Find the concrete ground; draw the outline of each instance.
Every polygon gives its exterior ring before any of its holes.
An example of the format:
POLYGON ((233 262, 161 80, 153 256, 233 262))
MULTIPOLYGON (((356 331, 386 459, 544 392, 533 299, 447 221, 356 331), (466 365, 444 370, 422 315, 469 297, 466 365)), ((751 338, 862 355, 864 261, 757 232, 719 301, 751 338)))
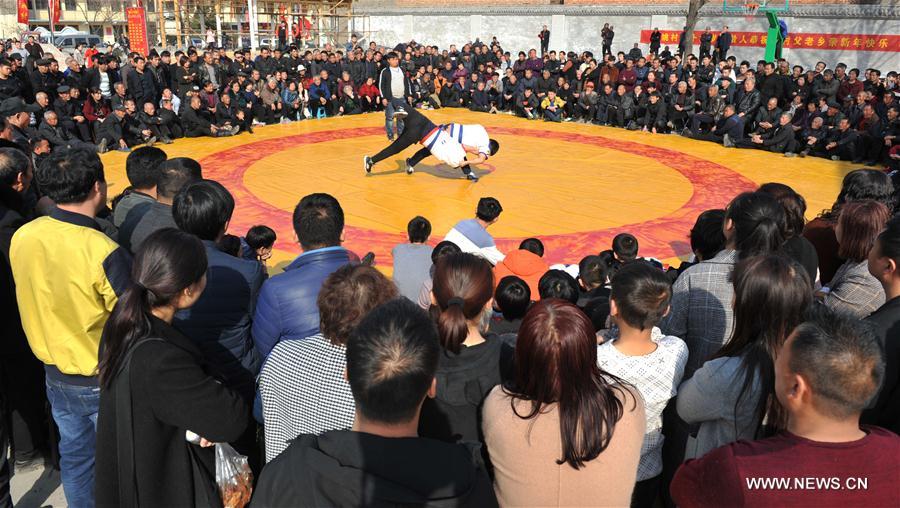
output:
POLYGON ((42 465, 38 463, 15 472, 11 480, 11 494, 13 503, 16 508, 36 508, 49 507, 58 508, 67 506, 60 481, 59 471, 48 465, 42 465))

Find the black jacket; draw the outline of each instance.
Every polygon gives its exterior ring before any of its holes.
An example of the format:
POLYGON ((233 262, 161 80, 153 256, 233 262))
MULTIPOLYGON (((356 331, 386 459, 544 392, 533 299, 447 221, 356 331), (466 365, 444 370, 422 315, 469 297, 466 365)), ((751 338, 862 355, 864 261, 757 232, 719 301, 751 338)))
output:
POLYGON ((330 506, 351 507, 422 506, 443 507, 466 506, 490 508, 498 505, 492 484, 475 444, 451 444, 424 438, 391 438, 351 431, 330 431, 319 436, 301 435, 283 452, 265 467, 260 476, 251 504, 252 508, 269 507, 308 507, 330 506))
MULTIPOLYGON (((83 74, 82 78, 81 87, 86 90, 93 88, 99 88, 101 84, 101 77, 99 68, 95 67, 90 69, 89 69, 83 74)), ((112 93, 114 83, 113 78, 113 74, 107 71, 107 75, 109 79, 110 92, 112 93)))
POLYGON ((880 426, 900 434, 900 298, 892 298, 865 320, 874 326, 885 352, 885 370, 882 385, 874 404, 862 413, 861 422, 880 426))
MULTIPOLYGON (((192 506, 195 498, 189 446, 213 471, 213 448, 202 449, 186 442, 185 431, 190 430, 213 442, 235 441, 246 429, 249 417, 249 407, 245 401, 206 373, 202 355, 195 344, 170 325, 151 317, 151 337, 164 339, 145 343, 134 350, 131 365, 131 394, 136 491, 141 506, 192 506)), ((101 507, 131 507, 130 500, 119 499, 120 465, 118 461, 116 395, 123 387, 117 382, 109 389, 101 389, 99 418, 97 424, 96 483, 96 504, 101 507)))
MULTIPOLYGON (((381 70, 378 82, 378 88, 383 98, 389 99, 393 97, 391 90, 392 73, 389 66, 388 66, 381 70)), ((404 98, 410 96, 412 88, 410 78, 404 74, 404 98)))
POLYGON ((747 120, 752 120, 755 116, 761 104, 761 99, 759 91, 754 88, 751 92, 741 91, 740 95, 736 98, 736 114, 744 113, 744 115, 747 120))
POLYGON ((208 112, 201 110, 195 110, 190 107, 186 107, 181 117, 186 137, 196 137, 208 135, 212 135, 211 128, 212 122, 208 112))

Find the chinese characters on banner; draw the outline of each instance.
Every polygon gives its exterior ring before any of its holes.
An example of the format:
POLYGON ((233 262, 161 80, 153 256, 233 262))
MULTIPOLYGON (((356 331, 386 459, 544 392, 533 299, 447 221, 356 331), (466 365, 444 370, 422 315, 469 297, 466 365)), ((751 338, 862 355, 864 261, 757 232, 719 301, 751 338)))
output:
MULTIPOLYGON (((789 34, 784 43, 784 48, 797 49, 842 50, 891 52, 900 52, 900 35, 829 34, 825 33, 805 33, 803 34, 789 34)), ((767 39, 767 32, 732 32, 732 46, 765 47, 767 39)), ((676 30, 661 31, 661 46, 669 45, 671 50, 677 48, 680 32, 676 30)), ((641 30, 641 42, 645 44, 649 43, 652 30, 641 30)), ((699 45, 702 31, 694 31, 694 46, 699 45)), ((713 49, 719 32, 713 32, 713 49)))
POLYGON ((29 19, 29 15, 28 0, 18 0, 17 5, 17 14, 18 12, 17 22, 23 24, 28 24, 29 19))
POLYGON ((147 36, 147 31, 145 11, 143 7, 127 7, 126 14, 128 33, 131 49, 144 55, 149 54, 149 42, 147 36))

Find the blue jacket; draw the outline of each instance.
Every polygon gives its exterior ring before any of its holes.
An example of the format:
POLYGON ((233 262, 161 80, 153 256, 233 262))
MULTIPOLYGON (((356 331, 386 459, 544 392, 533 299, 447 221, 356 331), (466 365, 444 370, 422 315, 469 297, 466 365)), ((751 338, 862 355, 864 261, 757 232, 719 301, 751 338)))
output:
POLYGON ((284 273, 275 276, 265 282, 260 293, 253 322, 252 333, 256 348, 264 361, 276 344, 282 340, 304 339, 319 332, 319 314, 317 304, 318 294, 325 279, 333 272, 354 260, 355 256, 341 246, 310 251, 301 255, 285 268, 284 273))
POLYGON ((207 285, 205 291, 192 307, 178 313, 174 325, 198 345, 210 367, 229 387, 238 391, 250 400, 255 392, 255 378, 261 367, 261 358, 254 346, 251 335, 251 323, 260 289, 266 277, 263 267, 258 262, 239 259, 221 251, 210 241, 204 241, 208 258, 207 285))
POLYGON ((331 94, 327 85, 324 81, 317 85, 314 83, 310 83, 308 91, 310 101, 318 101, 322 97, 330 99, 331 94))

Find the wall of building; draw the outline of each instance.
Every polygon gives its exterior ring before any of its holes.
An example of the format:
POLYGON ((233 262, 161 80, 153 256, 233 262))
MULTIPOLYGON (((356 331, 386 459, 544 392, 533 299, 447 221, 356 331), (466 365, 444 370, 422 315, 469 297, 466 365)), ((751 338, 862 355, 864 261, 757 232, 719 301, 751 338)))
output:
MULTIPOLYGON (((404 4, 358 1, 353 12, 368 15, 373 36, 379 43, 414 40, 434 44, 444 48, 452 44, 460 45, 477 39, 488 40, 495 35, 506 50, 514 52, 538 47, 537 34, 545 23, 551 31, 550 49, 600 52, 600 30, 605 22, 615 26, 614 51, 628 51, 640 37, 640 31, 658 27, 662 30, 681 30, 685 21, 685 7, 681 5, 629 5, 551 6, 547 5, 517 6, 484 6, 486 2, 464 7, 417 7, 405 5, 418 0, 404 0, 404 4)), ((900 35, 900 6, 889 2, 873 5, 827 4, 797 5, 793 1, 791 11, 783 16, 791 34, 829 34, 900 35)), ((821 59, 832 64, 841 61, 853 67, 872 67, 887 70, 900 69, 900 48, 892 46, 893 51, 868 51, 852 49, 784 49, 784 58, 808 67, 821 59)), ((764 15, 749 19, 723 13, 721 3, 704 7, 697 27, 699 31, 708 25, 717 31, 727 24, 731 31, 766 32, 767 24, 764 15)), ((731 53, 740 59, 755 61, 763 57, 764 47, 733 47, 731 53)), ((649 46, 642 43, 641 48, 646 52, 649 46)))

